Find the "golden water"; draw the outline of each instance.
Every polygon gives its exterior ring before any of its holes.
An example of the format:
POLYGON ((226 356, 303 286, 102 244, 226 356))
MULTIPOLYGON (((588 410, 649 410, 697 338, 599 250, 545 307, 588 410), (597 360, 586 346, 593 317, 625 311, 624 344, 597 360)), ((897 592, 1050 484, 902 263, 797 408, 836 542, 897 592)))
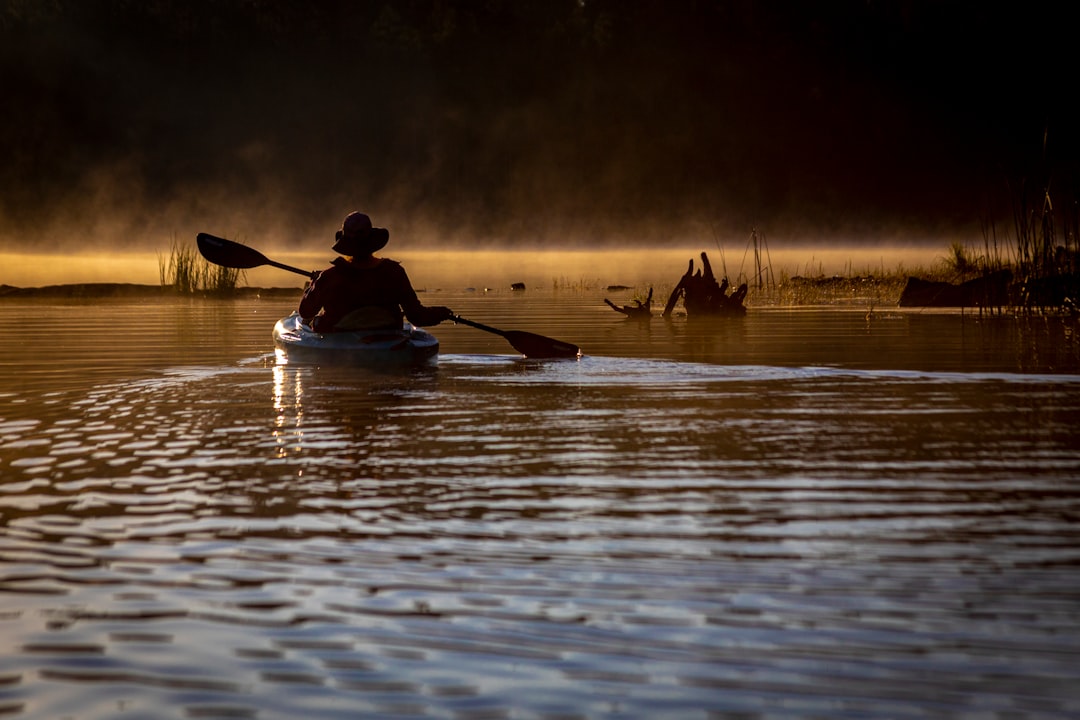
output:
POLYGON ((581 361, 522 361, 502 338, 464 326, 438 326, 443 353, 433 365, 379 370, 280 363, 271 351, 269 329, 295 300, 0 301, 0 590, 0 711, 17 718, 675 717, 1074 717, 1079 713, 1080 617, 1080 363, 1074 325, 943 313, 837 309, 753 309, 741 321, 628 323, 602 303, 606 291, 544 289, 430 290, 422 297, 496 327, 534 331, 580 344, 581 361))

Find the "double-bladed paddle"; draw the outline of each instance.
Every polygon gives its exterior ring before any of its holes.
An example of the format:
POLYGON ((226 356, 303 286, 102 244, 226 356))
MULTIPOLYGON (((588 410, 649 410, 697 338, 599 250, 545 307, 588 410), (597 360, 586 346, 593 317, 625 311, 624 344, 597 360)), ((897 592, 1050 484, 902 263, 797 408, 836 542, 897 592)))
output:
MULTIPOLYGON (((253 248, 239 243, 205 233, 198 233, 197 244, 200 252, 209 262, 226 267, 240 269, 248 269, 267 265, 308 277, 312 277, 314 273, 296 267, 273 261, 253 248)), ((581 353, 579 348, 575 345, 530 332, 513 330, 502 330, 463 318, 453 314, 451 318, 454 322, 467 325, 477 329, 502 336, 517 350, 529 358, 558 358, 579 357, 581 353)))

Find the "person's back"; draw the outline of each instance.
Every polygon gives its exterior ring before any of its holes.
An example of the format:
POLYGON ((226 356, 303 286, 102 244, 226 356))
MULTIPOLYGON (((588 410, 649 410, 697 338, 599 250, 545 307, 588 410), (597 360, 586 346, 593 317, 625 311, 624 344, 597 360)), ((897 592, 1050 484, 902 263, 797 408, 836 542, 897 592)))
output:
POLYGON ((416 326, 430 326, 451 318, 453 313, 449 308, 438 306, 427 307, 421 304, 403 267, 398 262, 374 256, 375 252, 385 246, 389 238, 387 229, 373 227, 367 215, 355 212, 347 216, 332 248, 343 256, 334 260, 330 267, 315 276, 301 299, 298 310, 299 314, 320 332, 397 327, 401 327, 403 315, 416 326))

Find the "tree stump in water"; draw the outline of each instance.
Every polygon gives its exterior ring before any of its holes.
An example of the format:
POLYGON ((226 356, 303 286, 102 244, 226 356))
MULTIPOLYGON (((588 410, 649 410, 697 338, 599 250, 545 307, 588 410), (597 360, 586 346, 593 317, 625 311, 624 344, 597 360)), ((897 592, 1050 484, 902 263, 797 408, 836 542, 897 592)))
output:
POLYGON ((695 272, 693 258, 689 262, 688 269, 672 292, 662 314, 665 318, 670 317, 681 296, 688 317, 697 316, 707 316, 716 317, 745 315, 746 309, 743 302, 748 290, 748 285, 744 282, 732 293, 728 294, 729 283, 727 277, 723 278, 722 283, 717 283, 706 253, 701 252, 702 269, 695 272))
POLYGON ((628 305, 618 306, 608 299, 604 298, 604 302, 616 311, 625 315, 629 318, 642 320, 651 318, 651 303, 653 295, 653 288, 650 287, 647 298, 643 304, 641 301, 635 300, 636 305, 628 305))

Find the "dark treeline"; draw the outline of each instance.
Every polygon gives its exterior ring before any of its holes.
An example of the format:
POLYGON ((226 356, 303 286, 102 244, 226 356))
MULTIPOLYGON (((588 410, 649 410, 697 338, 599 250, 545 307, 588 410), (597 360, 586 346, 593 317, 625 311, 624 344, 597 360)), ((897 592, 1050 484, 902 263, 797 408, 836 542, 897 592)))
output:
POLYGON ((998 173, 1028 173, 1041 161, 1045 131, 1051 155, 1073 168, 1069 88, 1056 80, 1070 70, 1050 4, 1005 13, 995 3, 674 1, 576 0, 452 0, 259 2, 255 0, 0 0, 0 78, 6 109, 0 118, 0 236, 29 236, 61 218, 121 219, 132 228, 155 226, 179 232, 227 207, 234 230, 298 232, 362 205, 388 222, 435 230, 443 237, 584 241, 620 238, 654 243, 698 227, 743 236, 754 223, 778 231, 804 226, 820 232, 881 231, 904 223, 918 230, 977 226, 986 180, 998 173))

